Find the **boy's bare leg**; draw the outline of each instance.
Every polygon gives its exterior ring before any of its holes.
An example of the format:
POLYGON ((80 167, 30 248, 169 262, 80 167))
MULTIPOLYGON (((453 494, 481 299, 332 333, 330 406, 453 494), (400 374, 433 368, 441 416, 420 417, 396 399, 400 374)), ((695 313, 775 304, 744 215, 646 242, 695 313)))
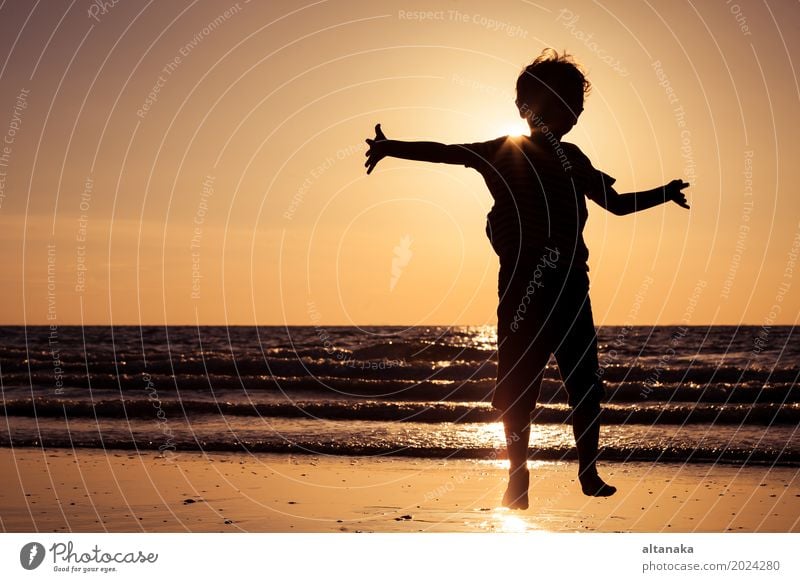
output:
POLYGON ((616 492, 616 488, 607 484, 599 477, 596 466, 596 462, 598 455, 600 424, 599 420, 600 406, 583 406, 579 405, 573 409, 572 417, 573 421, 573 428, 579 460, 579 480, 584 494, 589 496, 604 497, 611 496, 616 492))
POLYGON ((562 320, 569 321, 572 317, 574 321, 565 334, 555 352, 556 359, 569 396, 569 403, 572 409, 573 430, 579 461, 579 479, 583 493, 588 496, 605 497, 613 495, 617 489, 607 484, 599 477, 596 466, 599 444, 601 403, 605 393, 602 381, 598 374, 597 339, 588 292, 588 277, 582 273, 579 278, 575 278, 563 298, 566 311, 559 314, 562 320))
POLYGON ((511 509, 528 509, 529 472, 527 466, 528 450, 530 435, 530 413, 519 414, 509 411, 505 413, 503 419, 509 465, 509 482, 503 498, 502 505, 511 509))

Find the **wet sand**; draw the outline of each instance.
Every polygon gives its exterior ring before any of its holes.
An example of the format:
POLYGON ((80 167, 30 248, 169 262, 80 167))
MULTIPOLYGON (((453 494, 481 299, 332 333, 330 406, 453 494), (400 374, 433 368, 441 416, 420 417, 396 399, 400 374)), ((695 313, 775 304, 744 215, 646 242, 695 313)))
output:
POLYGON ((172 460, 161 458, 154 452, 17 448, 0 450, 0 530, 8 532, 338 532, 522 532, 526 531, 661 532, 800 532, 800 469, 689 464, 604 463, 600 473, 619 489, 615 496, 599 500, 582 495, 576 482, 574 462, 531 462, 530 509, 513 512, 498 506, 506 483, 503 462, 393 458, 364 458, 296 455, 178 452, 172 460))

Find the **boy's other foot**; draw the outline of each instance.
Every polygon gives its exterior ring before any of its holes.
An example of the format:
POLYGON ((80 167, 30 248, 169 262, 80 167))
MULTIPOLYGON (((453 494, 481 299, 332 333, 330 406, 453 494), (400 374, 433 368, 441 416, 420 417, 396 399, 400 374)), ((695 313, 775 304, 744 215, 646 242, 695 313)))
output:
POLYGON ((613 495, 616 491, 615 487, 607 484, 596 474, 579 476, 579 479, 583 493, 588 496, 601 497, 607 497, 613 495))
POLYGON ((529 471, 527 469, 518 470, 511 474, 509 478, 509 483, 502 500, 502 505, 510 509, 519 509, 523 510, 528 508, 529 504, 528 498, 529 480, 529 471))

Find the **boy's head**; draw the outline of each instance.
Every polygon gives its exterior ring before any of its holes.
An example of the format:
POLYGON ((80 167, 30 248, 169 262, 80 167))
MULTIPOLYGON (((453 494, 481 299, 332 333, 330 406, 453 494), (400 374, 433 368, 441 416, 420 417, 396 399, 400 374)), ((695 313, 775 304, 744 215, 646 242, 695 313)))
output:
POLYGON ((589 93, 591 85, 580 68, 566 52, 560 55, 553 49, 547 48, 528 66, 524 69, 518 78, 516 86, 516 103, 522 118, 526 119, 532 131, 545 127, 559 138, 568 132, 575 124, 583 108, 584 96, 589 93))

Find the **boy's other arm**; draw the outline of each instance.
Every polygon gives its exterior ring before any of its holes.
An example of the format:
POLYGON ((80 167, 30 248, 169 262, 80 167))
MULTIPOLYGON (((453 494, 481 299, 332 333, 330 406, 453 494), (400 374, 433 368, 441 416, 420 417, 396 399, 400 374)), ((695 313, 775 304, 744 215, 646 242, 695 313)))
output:
POLYGON ((592 197, 597 203, 616 215, 625 215, 647 209, 671 201, 686 209, 690 208, 682 190, 690 185, 680 180, 674 180, 664 186, 646 191, 619 194, 612 188, 607 188, 604 193, 592 197))
POLYGON ((411 160, 439 163, 458 164, 464 164, 470 154, 464 148, 457 146, 425 141, 411 142, 388 140, 383 133, 379 123, 375 127, 376 134, 375 138, 366 140, 369 148, 365 155, 368 159, 365 164, 368 175, 380 160, 387 156, 411 160))

